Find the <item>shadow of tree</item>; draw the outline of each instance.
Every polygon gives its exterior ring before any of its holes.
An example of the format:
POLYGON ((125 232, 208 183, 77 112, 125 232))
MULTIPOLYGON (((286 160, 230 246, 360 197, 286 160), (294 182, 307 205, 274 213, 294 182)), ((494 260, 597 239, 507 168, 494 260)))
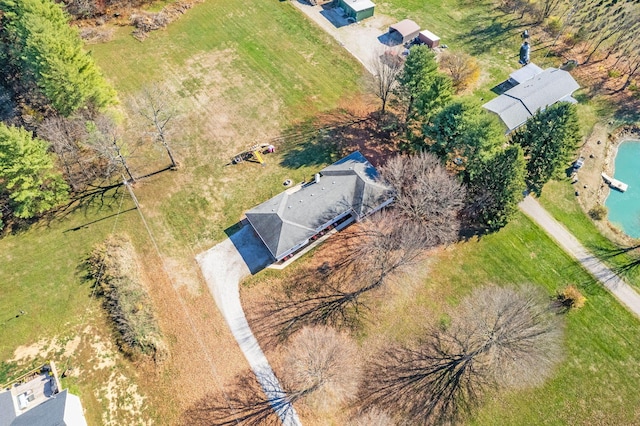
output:
POLYGON ((298 168, 304 166, 323 165, 334 162, 349 153, 358 150, 375 166, 384 163, 385 159, 395 153, 395 138, 397 134, 397 117, 391 113, 387 113, 384 117, 380 117, 378 111, 371 111, 370 107, 364 111, 356 111, 339 108, 309 120, 294 125, 284 131, 282 135, 269 141, 284 151, 281 165, 288 168, 298 168))
MULTIPOLYGON (((473 55, 479 55, 489 51, 498 44, 506 42, 509 38, 513 36, 514 31, 527 26, 531 24, 516 18, 507 20, 505 15, 497 15, 493 12, 488 14, 477 14, 471 15, 464 19, 461 28, 469 28, 469 30, 454 38, 455 40, 469 47, 469 53, 473 55)), ((514 51, 513 56, 518 57, 518 51, 514 51)))
POLYGON ((260 385, 251 371, 247 371, 243 374, 237 376, 232 384, 226 386, 222 392, 207 395, 185 410, 179 423, 186 426, 235 426, 239 425, 252 426, 274 426, 282 424, 277 412, 285 414, 282 410, 288 409, 293 401, 285 394, 270 400, 267 398, 260 385))

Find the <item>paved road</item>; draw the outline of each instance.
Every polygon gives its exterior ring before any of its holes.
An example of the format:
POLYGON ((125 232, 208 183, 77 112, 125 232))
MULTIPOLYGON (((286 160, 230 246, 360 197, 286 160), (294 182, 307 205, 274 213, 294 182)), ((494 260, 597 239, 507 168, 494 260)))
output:
POLYGON ((561 224, 557 221, 541 206, 539 202, 529 195, 520 203, 519 207, 525 214, 531 218, 541 227, 568 253, 577 259, 589 273, 597 279, 624 305, 637 316, 640 317, 640 294, 626 283, 602 262, 592 254, 561 224))
POLYGON ((286 396, 250 328, 241 305, 239 293, 239 284, 243 278, 265 267, 271 260, 266 248, 253 234, 250 226, 246 226, 226 240, 196 257, 211 293, 217 305, 269 400, 285 426, 297 426, 302 425, 292 405, 286 401, 286 396))

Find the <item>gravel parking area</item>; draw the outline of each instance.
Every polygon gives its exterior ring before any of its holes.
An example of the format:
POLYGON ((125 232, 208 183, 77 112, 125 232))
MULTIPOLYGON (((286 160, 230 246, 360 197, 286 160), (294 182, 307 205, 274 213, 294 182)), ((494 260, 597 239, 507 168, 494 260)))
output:
POLYGON ((376 13, 372 17, 356 23, 351 23, 344 18, 338 9, 320 5, 314 6, 294 0, 293 4, 324 30, 331 35, 348 51, 366 67, 369 72, 373 72, 371 64, 374 57, 381 54, 388 49, 403 50, 401 45, 390 47, 383 43, 388 39, 384 36, 388 31, 388 27, 396 21, 392 17, 376 13))

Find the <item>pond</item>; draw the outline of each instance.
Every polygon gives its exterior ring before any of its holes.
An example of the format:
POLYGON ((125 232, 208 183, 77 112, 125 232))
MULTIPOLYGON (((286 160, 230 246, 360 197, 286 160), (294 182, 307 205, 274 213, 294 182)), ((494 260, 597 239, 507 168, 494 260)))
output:
POLYGON ((629 185, 627 191, 623 193, 613 189, 610 190, 610 193, 606 200, 605 204, 609 211, 608 218, 611 223, 618 226, 628 235, 634 238, 640 238, 640 141, 626 141, 619 145, 617 154, 615 160, 615 173, 614 178, 629 185))

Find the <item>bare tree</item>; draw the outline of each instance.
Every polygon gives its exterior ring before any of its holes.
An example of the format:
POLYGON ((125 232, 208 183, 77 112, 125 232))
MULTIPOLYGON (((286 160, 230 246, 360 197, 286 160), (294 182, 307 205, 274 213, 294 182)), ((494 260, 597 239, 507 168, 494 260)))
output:
POLYGON ((446 51, 441 55, 439 63, 440 67, 451 77, 454 87, 458 92, 472 85, 478 80, 480 73, 480 68, 476 60, 469 55, 463 52, 450 52, 446 51))
POLYGON ((391 192, 394 198, 393 208, 407 219, 420 224, 424 231, 441 244, 453 241, 458 237, 459 225, 458 213, 464 205, 465 189, 461 183, 442 166, 438 158, 431 154, 424 152, 411 156, 398 156, 390 159, 381 170, 381 176, 391 188, 391 192))
POLYGON ((131 100, 132 107, 144 120, 146 129, 145 132, 150 135, 154 142, 159 144, 165 149, 170 160, 172 168, 177 168, 177 163, 173 152, 170 145, 170 138, 171 128, 170 124, 176 120, 177 112, 174 105, 171 100, 175 98, 170 94, 166 88, 158 85, 144 87, 139 95, 131 100))
POLYGON ((107 161, 107 165, 106 172, 108 176, 117 171, 128 174, 129 181, 134 182, 135 180, 128 165, 127 161, 131 154, 130 148, 123 139, 121 130, 114 120, 105 115, 99 115, 94 121, 90 123, 89 136, 89 144, 101 157, 107 161))
POLYGON ((441 244, 438 236, 423 231, 422 227, 416 223, 403 221, 401 217, 390 211, 381 212, 335 236, 324 245, 318 256, 327 256, 328 260, 321 267, 303 270, 296 275, 284 295, 269 306, 259 322, 258 332, 266 337, 275 337, 269 334, 276 332, 279 339, 284 339, 306 325, 327 324, 338 327, 350 327, 357 323, 359 315, 365 307, 362 297, 384 288, 389 280, 411 270, 418 262, 426 250, 441 244))
POLYGON ((357 346, 353 340, 344 333, 339 332, 332 328, 324 326, 304 327, 289 341, 285 354, 285 364, 283 372, 283 383, 291 398, 304 400, 309 406, 322 411, 335 408, 356 397, 359 386, 361 373, 357 346))
POLYGON ((427 337, 426 341, 416 348, 400 347, 387 349, 371 366, 371 381, 363 391, 364 400, 390 410, 398 410, 419 422, 429 423, 454 422, 477 405, 487 387, 515 388, 540 385, 550 376, 561 355, 562 328, 557 315, 552 312, 548 296, 538 288, 527 286, 519 289, 490 286, 475 291, 465 299, 452 315, 452 321, 447 329, 434 329, 427 337))
POLYGON ((95 151, 87 147, 88 132, 83 117, 75 117, 67 118, 60 116, 53 116, 44 120, 38 127, 37 132, 38 136, 48 141, 63 166, 65 177, 75 192, 83 191, 91 184, 104 175, 103 162, 95 155, 95 151))
POLYGON ((184 425, 214 425, 221 426, 244 425, 278 425, 295 402, 304 402, 316 409, 333 408, 357 396, 360 378, 360 369, 356 344, 347 335, 326 327, 303 328, 292 338, 285 352, 284 380, 280 383, 271 385, 269 378, 261 377, 262 386, 260 385, 251 370, 237 377, 234 384, 225 387, 226 392, 207 396, 185 412, 183 419, 184 425), (268 399, 263 390, 266 387, 271 388, 272 397, 268 399), (281 388, 283 392, 273 393, 275 388, 281 388))
POLYGON ((404 64, 404 60, 395 50, 388 49, 382 52, 377 52, 374 56, 370 64, 373 75, 374 83, 374 93, 382 102, 381 113, 384 114, 386 110, 386 106, 389 98, 398 85, 398 77, 402 70, 404 64))

